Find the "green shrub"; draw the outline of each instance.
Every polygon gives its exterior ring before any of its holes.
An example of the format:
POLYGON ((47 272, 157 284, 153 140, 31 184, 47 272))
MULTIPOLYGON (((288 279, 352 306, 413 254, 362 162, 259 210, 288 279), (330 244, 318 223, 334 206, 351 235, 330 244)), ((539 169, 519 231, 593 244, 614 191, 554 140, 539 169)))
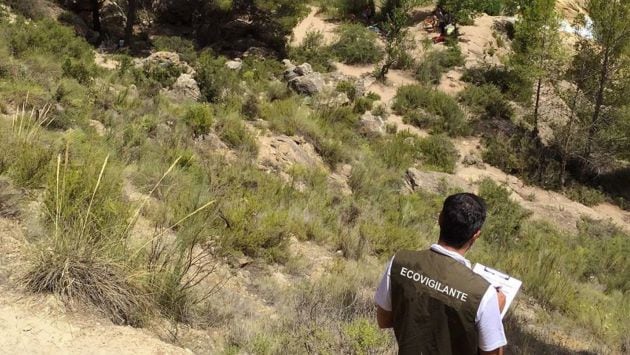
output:
POLYGON ((238 77, 235 71, 227 69, 225 66, 226 59, 222 57, 215 57, 211 50, 205 50, 200 54, 196 70, 196 80, 198 83, 203 97, 210 102, 218 102, 225 99, 226 94, 233 90, 238 84, 238 77))
POLYGON ((258 145, 256 139, 253 135, 247 128, 239 116, 234 114, 230 114, 217 120, 216 130, 220 138, 233 148, 238 149, 248 154, 253 155, 257 154, 258 150, 258 145))
POLYGON ((338 31, 339 39, 332 47, 334 52, 344 63, 351 64, 372 64, 377 62, 383 58, 383 52, 377 43, 377 35, 362 25, 358 24, 341 25, 338 31))
POLYGON ((13 11, 23 16, 34 20, 38 20, 44 18, 46 14, 45 10, 46 6, 43 0, 5 0, 3 2, 10 6, 13 11))
POLYGON ((606 197, 604 193, 596 189, 590 188, 586 186, 582 185, 573 185, 563 192, 567 197, 573 200, 583 204, 587 206, 595 206, 602 203, 606 201, 606 197))
POLYGON ((314 71, 321 72, 330 72, 334 70, 334 57, 331 48, 324 44, 324 37, 322 33, 318 31, 312 31, 307 33, 303 41, 298 47, 292 48, 289 51, 289 58, 295 63, 310 63, 314 71))
POLYGON ((183 38, 179 36, 156 36, 152 38, 153 46, 159 51, 165 51, 178 53, 181 59, 186 62, 191 64, 194 63, 197 57, 197 53, 195 48, 195 44, 190 40, 183 38))
POLYGON ((80 83, 85 85, 89 83, 94 75, 95 69, 93 65, 91 67, 80 61, 75 61, 67 57, 62 64, 63 76, 73 78, 80 83))
POLYGON ((463 113, 456 101, 448 95, 438 91, 418 85, 407 85, 399 88, 394 99, 393 109, 397 113, 405 116, 408 121, 421 127, 429 127, 437 133, 444 132, 451 136, 455 136, 466 135, 470 133, 470 129, 463 113))
POLYGON ((487 67, 479 67, 467 69, 464 73, 462 80, 473 84, 479 86, 486 84, 490 84, 495 86, 509 99, 522 103, 529 103, 533 93, 533 87, 530 79, 527 73, 504 67, 492 66, 487 67))
POLYGON ((349 81, 344 80, 337 83, 336 90, 337 91, 341 93, 345 93, 350 100, 352 101, 356 100, 357 92, 355 84, 349 81))
POLYGON ((421 139, 414 135, 402 132, 386 138, 379 144, 380 148, 377 151, 381 159, 388 168, 393 168, 399 170, 406 169, 412 166, 415 161, 422 158, 422 153, 420 149, 421 139))
POLYGON ((521 224, 530 213, 524 209, 517 203, 510 199, 510 192, 505 188, 498 185, 490 179, 483 179, 479 185, 479 195, 486 201, 488 209, 487 216, 487 220, 483 228, 484 239, 490 244, 498 247, 504 250, 514 245, 516 238, 519 234, 521 224))
POLYGON ((189 107, 183 118, 184 122, 190 127, 192 131, 195 136, 201 136, 209 133, 213 123, 213 114, 211 106, 204 104, 194 104, 190 107, 189 107))
POLYGON ((508 137, 502 136, 497 137, 488 137, 484 142, 484 149, 482 153, 483 161, 496 167, 508 173, 514 174, 522 171, 524 164, 519 155, 512 149, 512 143, 508 137))
POLYGON ((143 68, 145 75, 150 79, 158 83, 165 88, 172 86, 180 75, 182 74, 182 70, 179 65, 170 62, 168 63, 152 64, 145 65, 143 68))
POLYGON ((458 96, 460 102, 471 108, 472 111, 477 114, 483 119, 500 119, 511 120, 514 114, 513 108, 496 86, 485 84, 481 86, 469 86, 462 92, 458 96))
POLYGON ((439 84, 442 76, 445 73, 452 67, 461 66, 464 64, 464 58, 458 45, 454 44, 445 50, 437 51, 432 51, 426 54, 422 62, 418 66, 416 70, 416 79, 422 83, 429 84, 439 84))
POLYGON ((443 135, 433 135, 420 140, 418 147, 422 154, 424 164, 434 170, 449 173, 453 173, 455 168, 458 156, 458 153, 453 144, 447 136, 443 135))
POLYGON ((346 17, 352 17, 361 16, 367 7, 370 11, 373 16, 375 12, 375 5, 374 0, 334 0, 334 5, 340 15, 346 17))
POLYGON ((267 89, 267 97, 269 101, 281 100, 289 98, 291 95, 291 91, 286 84, 276 80, 269 82, 267 89))
POLYGON ((354 353, 361 354, 369 353, 370 350, 386 345, 388 341, 387 335, 380 330, 375 322, 370 318, 359 318, 344 327, 344 335, 349 341, 354 353))
POLYGON ((46 18, 45 20, 28 23, 19 21, 12 25, 8 26, 5 30, 8 36, 7 40, 12 51, 13 55, 20 57, 29 54, 50 54, 62 58, 65 56, 78 60, 93 61, 94 56, 91 46, 86 42, 77 36, 71 28, 61 25, 54 21, 46 18))
POLYGON ((366 112, 367 111, 372 111, 373 101, 371 100, 367 97, 359 97, 355 102, 353 110, 355 113, 362 114, 366 112))

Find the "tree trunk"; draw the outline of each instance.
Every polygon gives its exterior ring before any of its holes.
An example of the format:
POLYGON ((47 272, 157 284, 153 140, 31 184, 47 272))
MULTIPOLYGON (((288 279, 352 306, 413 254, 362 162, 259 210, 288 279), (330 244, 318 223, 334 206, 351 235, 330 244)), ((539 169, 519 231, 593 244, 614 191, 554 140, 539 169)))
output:
POLYGON ((588 159, 592 153, 592 148, 594 137, 597 132, 597 125, 599 122, 602 106, 603 108, 604 92, 608 82, 608 76, 610 61, 610 47, 606 47, 602 64, 598 86, 598 90, 596 95, 593 115, 592 115, 584 157, 588 159))
POLYGON ((101 41, 103 36, 101 23, 100 20, 100 9, 101 7, 100 0, 91 0, 91 1, 93 28, 99 34, 98 41, 99 42, 101 41))
POLYGON ((137 0, 128 0, 128 4, 127 19, 125 28, 124 41, 127 46, 131 46, 133 37, 133 27, 135 22, 137 9, 137 0))
POLYGON ((567 125, 567 129, 561 153, 561 168, 559 177, 561 189, 564 190, 566 186, 566 168, 569 155, 568 149, 571 139, 572 130, 576 117, 577 103, 578 97, 580 92, 579 85, 576 85, 576 89, 573 98, 571 106, 571 114, 567 125))
POLYGON ((534 113, 534 129, 532 133, 532 137, 537 137, 539 132, 538 125, 539 113, 542 84, 542 77, 538 77, 537 87, 535 104, 534 113))

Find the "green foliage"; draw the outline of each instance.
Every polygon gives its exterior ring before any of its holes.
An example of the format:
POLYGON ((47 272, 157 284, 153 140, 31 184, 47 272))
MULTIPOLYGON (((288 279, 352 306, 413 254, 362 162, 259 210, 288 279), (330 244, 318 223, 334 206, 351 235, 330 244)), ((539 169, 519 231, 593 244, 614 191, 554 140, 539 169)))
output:
POLYGON ((576 185, 568 188, 564 193, 567 197, 573 200, 583 204, 587 206, 595 206, 602 203, 606 201, 606 197, 601 191, 582 185, 576 185))
POLYGON ((217 120, 216 128, 215 128, 220 138, 233 148, 238 149, 250 155, 255 155, 258 151, 258 145, 255 138, 245 125, 242 119, 237 115, 231 114, 217 120))
POLYGON ((186 113, 183 118, 184 122, 190 127, 192 131, 195 136, 199 136, 207 134, 210 130, 212 126, 214 119, 212 109, 209 105, 203 104, 192 104, 188 109, 186 113))
POLYGON ((522 171, 523 167, 523 163, 520 156, 512 149, 513 142, 510 138, 502 136, 497 137, 488 137, 484 143, 484 149, 482 153, 482 157, 484 161, 495 166, 508 173, 517 173, 522 171))
POLYGON ((35 20, 40 20, 46 16, 45 8, 46 6, 42 0, 4 0, 3 2, 7 4, 14 12, 19 14, 25 17, 35 20))
POLYGON ((190 40, 177 36, 155 36, 152 40, 154 46, 156 50, 161 51, 165 51, 178 53, 182 60, 188 63, 194 63, 197 57, 197 53, 195 48, 195 44, 190 40))
POLYGON ((506 189, 498 185, 489 179, 483 179, 479 186, 479 195, 486 201, 488 209, 487 213, 488 217, 483 229, 483 236, 491 245, 495 245, 503 250, 512 246, 515 242, 523 220, 530 214, 518 204, 510 199, 510 192, 506 189))
POLYGON ((469 134, 470 130, 464 114, 455 100, 446 94, 435 90, 418 85, 407 85, 399 88, 395 97, 393 107, 394 111, 399 114, 404 115, 408 121, 421 127, 429 127, 434 131, 439 133, 444 132, 451 136, 459 136, 469 134))
POLYGON ((375 4, 374 0, 335 0, 334 5, 337 10, 341 16, 348 17, 359 17, 363 18, 363 13, 367 8, 373 16, 375 13, 375 4))
POLYGON ((402 132, 385 138, 380 144, 381 147, 378 152, 382 160, 388 168, 393 168, 397 170, 401 170, 406 169, 413 165, 414 162, 422 157, 422 153, 419 147, 421 143, 421 139, 413 135, 402 132))
POLYGON ((359 318, 348 324, 344 328, 344 334, 350 341, 351 346, 354 352, 358 354, 367 353, 371 350, 387 342, 387 335, 381 331, 375 323, 372 318, 359 318))
POLYGON ((524 71, 494 66, 496 67, 483 67, 471 68, 465 71, 462 80, 473 84, 479 86, 486 84, 490 84, 496 86, 508 99, 523 103, 529 103, 533 94, 532 83, 527 72, 524 71))
POLYGON ((383 56, 382 50, 377 43, 377 35, 362 25, 358 24, 349 24, 340 26, 338 31, 339 39, 332 47, 335 54, 346 64, 370 64, 378 62, 383 56))
POLYGON ((427 52, 423 60, 416 69, 416 79, 422 83, 427 84, 439 84, 440 81, 443 74, 453 67, 464 65, 464 60, 459 47, 456 43, 444 50, 427 52))
POLYGON ((485 84, 481 86, 468 86, 464 91, 459 94, 459 101, 469 107, 472 111, 483 119, 500 119, 511 120, 514 114, 513 108, 496 86, 485 84))
POLYGON ((289 49, 289 58, 295 63, 310 63, 314 71, 321 72, 329 72, 334 70, 333 61, 334 61, 333 52, 330 47, 326 46, 324 43, 324 37, 322 33, 318 31, 312 31, 307 33, 301 44, 297 47, 289 49))
POLYGON ((65 56, 78 60, 88 60, 93 61, 93 53, 91 48, 87 43, 76 36, 71 28, 60 25, 53 20, 48 19, 29 23, 19 21, 5 29, 12 54, 17 57, 21 57, 31 54, 49 54, 57 56, 59 58, 65 56))
POLYGON ((336 91, 346 94, 348 98, 352 101, 354 101, 357 95, 356 88, 355 84, 349 81, 343 81, 337 82, 336 91))
POLYGON ((225 95, 236 87, 237 83, 237 74, 233 71, 226 68, 225 65, 226 59, 222 57, 215 57, 212 51, 206 50, 200 54, 196 68, 196 80, 198 83, 202 94, 205 99, 210 102, 218 102, 225 99, 225 95))
POLYGON ((458 154, 456 149, 450 139, 444 135, 432 135, 428 137, 420 140, 418 148, 422 154, 424 164, 430 169, 448 173, 453 173, 457 162, 458 154))

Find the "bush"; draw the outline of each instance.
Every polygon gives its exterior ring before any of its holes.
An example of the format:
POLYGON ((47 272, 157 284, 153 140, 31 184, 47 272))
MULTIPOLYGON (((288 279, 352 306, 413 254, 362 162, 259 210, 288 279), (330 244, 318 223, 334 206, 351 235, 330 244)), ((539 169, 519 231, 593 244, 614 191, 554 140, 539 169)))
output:
POLYGON ((335 0, 334 5, 341 16, 347 17, 351 17, 362 16, 367 7, 372 15, 375 13, 375 4, 374 0, 335 0))
POLYGON ((307 33, 302 43, 298 47, 289 49, 289 58, 295 63, 310 63, 314 71, 321 72, 329 72, 334 70, 334 64, 333 66, 334 57, 331 48, 324 44, 324 37, 322 33, 318 31, 312 31, 307 33))
POLYGON ((256 138, 253 135, 247 128, 239 116, 235 114, 230 114, 225 117, 220 119, 217 121, 216 130, 220 138, 227 143, 230 147, 241 150, 249 155, 255 155, 258 151, 258 146, 256 138))
POLYGON ((416 79, 422 83, 429 84, 439 84, 440 81, 443 74, 447 72, 450 68, 463 65, 464 61, 459 45, 455 44, 445 50, 439 51, 432 51, 426 54, 422 62, 418 66, 416 70, 416 79))
POLYGON ((380 61, 383 57, 383 52, 377 43, 377 35, 362 25, 358 24, 351 24, 341 26, 338 31, 339 39, 332 47, 335 54, 346 64, 372 64, 380 61))
POLYGON ((13 11, 25 17, 35 20, 41 19, 46 16, 45 10, 46 6, 43 0, 6 0, 3 2, 10 6, 13 11))
POLYGON ((197 53, 193 41, 183 38, 179 36, 155 36, 152 40, 154 48, 160 51, 166 51, 178 53, 182 60, 188 63, 194 63, 197 57, 197 53))
POLYGON ((482 157, 483 161, 496 167, 509 174, 515 174, 521 172, 523 169, 524 164, 517 152, 515 152, 512 146, 512 143, 508 137, 502 136, 497 137, 488 137, 484 143, 484 149, 482 153, 482 157))
POLYGON ((453 173, 455 168, 458 156, 458 153, 450 139, 444 135, 432 135, 419 141, 419 148, 422 154, 424 164, 431 169, 447 173, 453 173))
POLYGON ((401 170, 411 167, 415 161, 422 158, 422 153, 420 149, 421 139, 414 135, 405 132, 401 132, 390 137, 384 138, 384 141, 380 142, 379 145, 378 153, 381 159, 384 163, 386 167, 401 170))
POLYGON ((605 202, 606 198, 605 194, 598 190, 582 185, 573 185, 563 192, 567 197, 573 200, 590 207, 598 205, 605 202))
POLYGON ((508 99, 523 103, 529 103, 533 93, 533 87, 530 79, 527 73, 522 72, 504 67, 492 66, 490 67, 480 67, 467 69, 464 73, 462 80, 473 84, 479 86, 486 84, 490 84, 496 86, 508 99))
POLYGON ((354 83, 347 81, 344 80, 337 83, 336 90, 337 91, 341 93, 345 93, 350 100, 353 101, 356 99, 357 93, 356 87, 354 83))
POLYGON ((195 137, 196 136, 201 136, 209 133, 213 123, 213 114, 211 106, 204 104, 194 104, 190 107, 189 107, 183 118, 184 122, 190 127, 195 137))
POLYGON ((222 57, 215 57, 211 50, 206 50, 200 54, 196 70, 196 76, 195 78, 199 85, 202 94, 205 99, 210 102, 218 102, 224 100, 226 96, 238 85, 238 77, 235 71, 227 69, 225 66, 226 59, 222 57))
POLYGON ((471 108, 473 112, 481 116, 482 119, 500 119, 511 120, 514 114, 513 108, 496 86, 485 84, 481 86, 468 86, 464 91, 459 94, 459 101, 471 108))
POLYGON ((407 85, 399 88, 394 99, 393 109, 399 114, 405 115, 406 120, 421 127, 427 126, 437 133, 444 132, 451 136, 458 136, 470 134, 470 128, 467 123, 463 112, 455 100, 446 94, 435 90, 418 85, 407 85))

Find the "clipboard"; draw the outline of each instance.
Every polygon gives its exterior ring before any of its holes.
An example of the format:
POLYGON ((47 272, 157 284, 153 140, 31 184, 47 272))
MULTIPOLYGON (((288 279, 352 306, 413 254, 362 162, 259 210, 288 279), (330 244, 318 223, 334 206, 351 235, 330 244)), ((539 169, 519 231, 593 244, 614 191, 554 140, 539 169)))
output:
POLYGON ((478 263, 473 266, 473 272, 478 274, 491 283, 492 286, 496 288, 500 288, 506 297, 506 303, 501 315, 503 319, 516 296, 522 284, 521 281, 501 272, 478 263))

